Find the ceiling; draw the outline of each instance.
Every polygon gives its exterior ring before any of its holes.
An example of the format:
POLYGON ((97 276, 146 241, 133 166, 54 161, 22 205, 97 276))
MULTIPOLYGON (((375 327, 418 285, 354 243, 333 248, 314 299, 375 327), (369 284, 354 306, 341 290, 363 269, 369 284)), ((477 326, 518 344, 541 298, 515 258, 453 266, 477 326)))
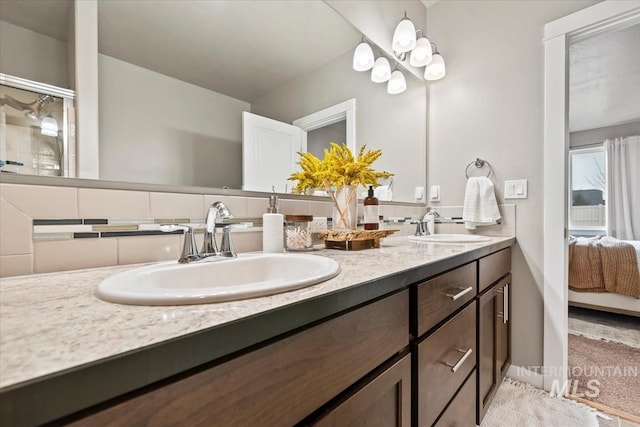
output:
POLYGON ((25 0, 2 0, 0 3, 0 19, 15 25, 55 38, 59 40, 66 41, 69 22, 69 16, 71 4, 71 0, 49 0, 45 1, 25 0))
MULTIPOLYGON (((292 1, 286 0, 257 1, 253 0, 166 0, 106 1, 98 1, 98 28, 100 53, 248 102, 252 102, 300 74, 317 68, 354 49, 362 36, 350 23, 321 0, 292 1)), ((13 1, 1 1, 0 19, 61 40, 66 39, 70 0, 29 1, 17 0, 13 1)))
POLYGON ((631 122, 640 120, 640 23, 625 28, 600 34, 571 44, 569 48, 570 62, 570 90, 569 127, 570 132, 598 128, 631 122))

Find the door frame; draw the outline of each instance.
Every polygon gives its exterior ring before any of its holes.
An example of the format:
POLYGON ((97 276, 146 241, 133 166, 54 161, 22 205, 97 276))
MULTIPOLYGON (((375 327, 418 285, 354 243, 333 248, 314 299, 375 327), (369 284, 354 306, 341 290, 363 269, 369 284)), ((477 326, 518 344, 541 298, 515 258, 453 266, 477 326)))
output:
POLYGON ((356 155, 356 99, 352 98, 342 102, 318 111, 293 121, 292 124, 299 127, 303 130, 307 132, 333 124, 346 119, 346 144, 352 152, 356 155))
POLYGON ((623 1, 608 0, 546 24, 544 28, 545 61, 544 80, 544 182, 543 235, 544 315, 543 388, 551 392, 554 383, 562 389, 567 382, 568 354, 568 201, 568 112, 569 108, 568 55, 569 41, 589 36, 636 19, 640 14, 640 0, 623 1))

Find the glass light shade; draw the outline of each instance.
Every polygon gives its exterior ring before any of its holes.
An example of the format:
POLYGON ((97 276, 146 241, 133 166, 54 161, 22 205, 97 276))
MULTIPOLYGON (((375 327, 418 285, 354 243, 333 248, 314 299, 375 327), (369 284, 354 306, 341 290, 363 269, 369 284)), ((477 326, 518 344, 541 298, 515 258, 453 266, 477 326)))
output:
POLYGON ((371 76, 371 80, 376 83, 381 83, 385 82, 389 80, 391 75, 391 71, 389 61, 384 57, 380 57, 376 60, 372 69, 371 76))
POLYGON ((50 115, 42 119, 41 124, 41 134, 48 136, 57 136, 59 128, 56 120, 50 115))
POLYGON ((404 92, 406 89, 406 81, 404 76, 400 70, 394 70, 388 82, 387 91, 390 94, 398 94, 404 92))
POLYGON ((421 37, 417 40, 416 47, 411 51, 410 58, 410 65, 417 67, 424 66, 430 63, 432 59, 432 51, 431 44, 426 37, 421 37))
POLYGON ((393 34, 392 45, 393 50, 400 53, 411 51, 416 45, 416 30, 414 24, 410 19, 404 17, 398 24, 393 34))
POLYGON ((434 53, 432 59, 432 61, 426 66, 425 70, 424 79, 431 81, 440 79, 444 77, 446 72, 444 60, 439 53, 434 53))
POLYGON ((366 71, 372 68, 374 64, 374 55, 370 45, 366 42, 363 41, 356 47, 353 58, 353 66, 354 70, 359 71, 366 71))

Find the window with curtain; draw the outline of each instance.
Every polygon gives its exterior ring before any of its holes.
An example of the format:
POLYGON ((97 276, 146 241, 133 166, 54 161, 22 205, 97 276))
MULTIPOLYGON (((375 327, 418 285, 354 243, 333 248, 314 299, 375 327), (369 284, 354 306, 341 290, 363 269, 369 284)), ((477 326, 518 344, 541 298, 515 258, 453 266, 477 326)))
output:
POLYGON ((606 151, 607 192, 608 196, 607 211, 607 235, 623 240, 640 240, 640 134, 627 137, 621 138, 608 139, 603 143, 606 151))
POLYGON ((607 188, 607 180, 604 145, 600 145, 593 147, 571 149, 569 153, 570 181, 569 228, 575 234, 605 234, 607 227, 606 214, 607 188))

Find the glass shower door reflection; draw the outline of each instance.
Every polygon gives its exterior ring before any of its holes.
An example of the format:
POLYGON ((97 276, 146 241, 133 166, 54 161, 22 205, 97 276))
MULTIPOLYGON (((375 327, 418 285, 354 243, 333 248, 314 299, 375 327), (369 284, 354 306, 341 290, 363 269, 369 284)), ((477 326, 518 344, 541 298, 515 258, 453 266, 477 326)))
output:
POLYGON ((33 175, 56 176, 69 176, 68 157, 68 145, 66 138, 67 113, 65 104, 69 104, 67 99, 48 94, 0 84, 0 171, 8 173, 15 173, 33 175))

